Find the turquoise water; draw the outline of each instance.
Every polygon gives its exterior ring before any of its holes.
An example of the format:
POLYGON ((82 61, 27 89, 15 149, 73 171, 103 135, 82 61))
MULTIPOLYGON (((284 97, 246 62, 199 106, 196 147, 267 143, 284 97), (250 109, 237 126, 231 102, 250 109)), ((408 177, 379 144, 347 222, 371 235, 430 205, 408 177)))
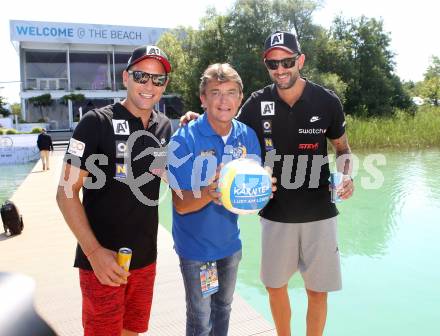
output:
POLYGON ((23 181, 32 169, 36 162, 31 163, 10 165, 0 165, 0 203, 2 203, 13 195, 13 193, 23 181))
MULTIPOLYGON (((440 335, 440 286, 440 272, 438 259, 440 255, 440 150, 421 152, 385 153, 386 165, 378 167, 384 178, 382 187, 375 189, 365 189, 360 185, 372 176, 363 167, 366 155, 359 155, 360 168, 355 180, 357 188, 354 196, 339 206, 339 240, 343 277, 343 290, 329 295, 328 318, 325 334, 341 336, 387 336, 440 335)), ((237 289, 240 295, 269 320, 272 321, 266 292, 259 279, 260 255, 260 228, 257 216, 243 216, 239 219, 243 244, 243 259, 240 265, 237 289)), ((292 326, 294 335, 305 335, 305 318, 307 301, 301 277, 296 274, 289 283, 293 319, 292 326)), ((169 230, 171 223, 170 194, 160 205, 160 220, 169 230)))

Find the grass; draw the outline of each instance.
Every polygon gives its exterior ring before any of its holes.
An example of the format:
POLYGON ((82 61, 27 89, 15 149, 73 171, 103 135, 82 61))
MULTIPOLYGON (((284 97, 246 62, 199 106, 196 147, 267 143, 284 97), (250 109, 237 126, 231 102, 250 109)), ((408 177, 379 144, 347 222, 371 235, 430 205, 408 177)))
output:
POLYGON ((420 106, 414 116, 410 115, 402 111, 397 111, 393 117, 381 118, 372 118, 364 119, 347 116, 347 133, 349 142, 352 149, 375 148, 421 148, 440 147, 440 107, 428 106, 420 106))

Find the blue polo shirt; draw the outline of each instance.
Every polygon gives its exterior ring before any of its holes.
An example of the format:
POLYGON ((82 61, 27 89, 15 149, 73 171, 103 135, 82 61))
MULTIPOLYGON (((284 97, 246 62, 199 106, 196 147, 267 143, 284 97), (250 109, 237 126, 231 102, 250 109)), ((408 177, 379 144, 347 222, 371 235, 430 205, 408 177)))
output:
MULTIPOLYGON (((174 189, 198 191, 209 184, 209 178, 213 176, 218 165, 241 157, 254 158, 260 162, 261 155, 259 142, 254 130, 236 120, 232 120, 232 130, 225 144, 221 136, 215 133, 208 121, 206 114, 202 114, 197 120, 191 121, 188 125, 177 130, 171 139, 169 146, 168 160, 169 178, 170 186, 174 189)), ((231 213, 222 206, 211 202, 198 211, 184 215, 178 215, 173 206, 173 221, 172 232, 176 251, 178 255, 186 259, 201 261, 212 261, 224 258, 233 254, 242 248, 237 223, 238 215, 231 213)))

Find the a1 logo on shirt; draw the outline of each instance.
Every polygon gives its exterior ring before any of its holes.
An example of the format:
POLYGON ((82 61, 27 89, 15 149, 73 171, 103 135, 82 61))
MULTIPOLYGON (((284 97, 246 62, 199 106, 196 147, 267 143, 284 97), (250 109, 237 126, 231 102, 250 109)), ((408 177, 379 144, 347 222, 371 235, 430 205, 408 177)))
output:
POLYGON ((275 115, 275 108, 274 104, 276 103, 272 102, 262 101, 261 104, 261 114, 262 116, 275 115))
POLYGON ((127 120, 117 120, 113 119, 112 121, 114 130, 114 134, 119 135, 130 135, 130 132, 128 122, 127 120))

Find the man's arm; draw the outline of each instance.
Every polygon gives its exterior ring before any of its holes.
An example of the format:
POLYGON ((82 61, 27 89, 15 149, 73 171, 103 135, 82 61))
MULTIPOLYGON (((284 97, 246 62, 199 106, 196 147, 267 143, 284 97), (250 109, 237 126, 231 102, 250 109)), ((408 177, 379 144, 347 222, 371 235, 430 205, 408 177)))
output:
POLYGON ((61 177, 62 181, 58 187, 56 198, 59 207, 69 227, 77 239, 80 246, 90 263, 96 276, 103 285, 118 286, 126 282, 125 278, 130 274, 117 264, 116 253, 101 246, 95 236, 91 228, 84 209, 79 197, 79 193, 83 185, 85 179, 90 173, 67 163, 63 167, 63 171, 61 177))
POLYGON ((207 186, 200 189, 200 191, 196 197, 195 191, 189 190, 172 190, 172 195, 173 205, 176 210, 177 214, 183 215, 200 210, 212 201, 213 201, 217 204, 221 204, 220 199, 221 193, 217 192, 219 172, 220 166, 216 172, 215 176, 212 183, 207 186))
POLYGON ((39 134, 37 138, 37 146, 40 151, 41 149, 41 134, 39 134))
POLYGON ((51 136, 49 136, 50 150, 53 151, 54 149, 52 140, 51 136))
POLYGON ((340 192, 340 197, 343 199, 347 199, 351 197, 354 190, 354 186, 353 181, 351 177, 352 171, 352 165, 351 150, 349 146, 347 137, 345 132, 342 136, 336 139, 331 139, 330 141, 336 153, 337 171, 343 173, 344 177, 343 181, 343 185, 340 192))
POLYGON ((200 210, 212 201, 219 202, 218 200, 220 197, 220 193, 217 192, 209 186, 200 189, 200 197, 195 197, 194 192, 186 190, 172 190, 172 196, 173 204, 178 214, 183 215, 200 210))

